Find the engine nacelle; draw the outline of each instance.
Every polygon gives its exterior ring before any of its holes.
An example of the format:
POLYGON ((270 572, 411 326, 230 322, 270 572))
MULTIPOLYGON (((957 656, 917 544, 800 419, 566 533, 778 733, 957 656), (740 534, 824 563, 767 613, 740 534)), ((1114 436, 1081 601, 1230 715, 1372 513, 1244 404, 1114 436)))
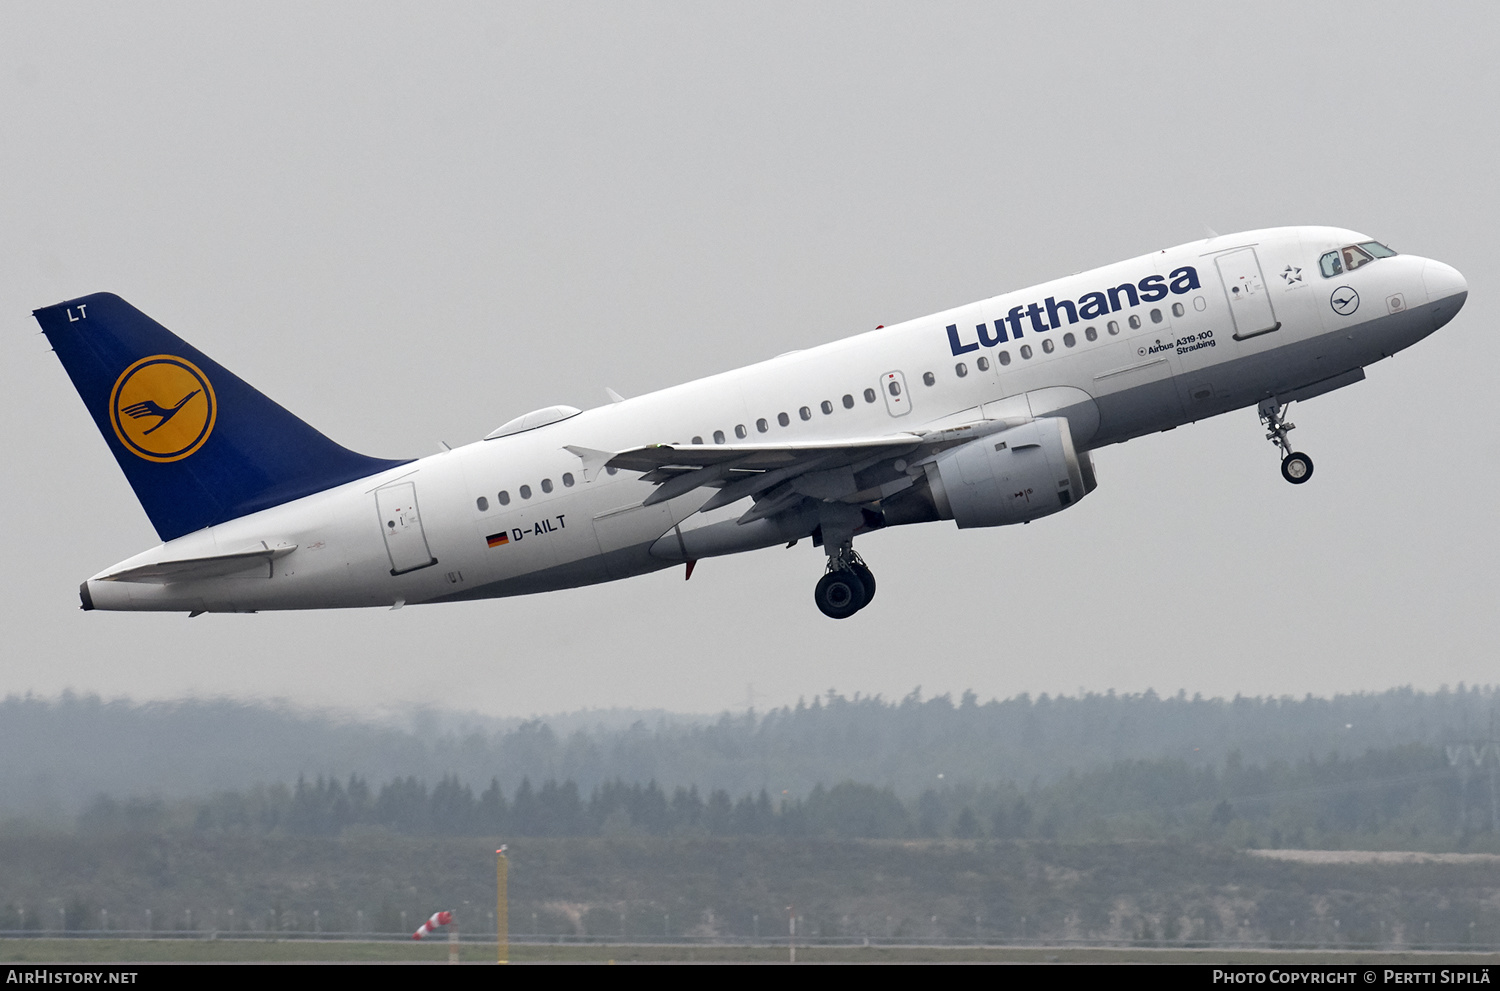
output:
POLYGON ((1047 417, 979 438, 940 454, 924 468, 939 518, 953 519, 960 528, 985 527, 1027 522, 1066 509, 1097 486, 1089 454, 1076 451, 1067 419, 1060 417, 1047 417))

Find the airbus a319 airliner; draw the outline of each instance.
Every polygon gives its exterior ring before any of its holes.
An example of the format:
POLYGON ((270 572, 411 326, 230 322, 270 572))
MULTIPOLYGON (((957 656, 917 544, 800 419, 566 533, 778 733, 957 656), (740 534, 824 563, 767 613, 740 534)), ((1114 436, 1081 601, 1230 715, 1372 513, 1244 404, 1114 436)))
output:
POLYGON ((1302 226, 1215 236, 642 396, 584 411, 559 405, 521 415, 472 444, 416 460, 376 460, 338 445, 117 296, 99 293, 36 310, 36 317, 164 543, 89 578, 80 588, 83 609, 203 613, 417 604, 509 596, 617 580, 707 558, 807 540, 827 553, 814 601, 828 617, 849 618, 873 599, 876 579, 852 546, 855 538, 881 528, 948 519, 963 528, 1025 523, 1067 509, 1096 488, 1091 450, 1244 407, 1256 407, 1289 483, 1307 482, 1314 463, 1289 443, 1285 407, 1361 381, 1364 367, 1412 345, 1452 320, 1467 299, 1467 282, 1446 263, 1396 252, 1361 233, 1302 226))

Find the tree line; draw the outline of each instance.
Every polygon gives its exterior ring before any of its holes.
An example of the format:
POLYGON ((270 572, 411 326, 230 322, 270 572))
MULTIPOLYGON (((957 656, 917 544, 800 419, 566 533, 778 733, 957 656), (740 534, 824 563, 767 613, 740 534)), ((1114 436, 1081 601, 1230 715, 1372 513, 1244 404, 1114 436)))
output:
POLYGON ((997 787, 1008 781, 1046 785, 1123 760, 1178 760, 1190 768, 1216 769, 1237 751, 1247 765, 1268 766, 1332 752, 1354 754, 1415 744, 1439 746, 1491 736, 1500 690, 1462 685, 1429 693, 1406 688, 1321 698, 1259 697, 1209 698, 1186 694, 1087 692, 1072 696, 1026 695, 984 702, 973 693, 929 696, 916 689, 898 700, 831 690, 791 706, 711 717, 629 712, 592 712, 528 720, 503 720, 427 710, 409 712, 403 724, 347 719, 281 706, 212 698, 147 704, 68 693, 54 700, 22 695, 0 699, 0 749, 14 757, 0 766, 0 816, 73 816, 100 791, 179 800, 308 775, 379 782, 453 774, 482 792, 493 776, 510 800, 524 780, 574 782, 585 797, 612 782, 657 782, 670 798, 679 787, 713 793, 807 796, 816 785, 853 780, 892 790, 904 804, 943 786, 997 787))
POLYGON ((430 787, 415 775, 390 779, 376 788, 356 774, 344 780, 326 777, 217 793, 206 799, 172 803, 159 799, 97 797, 76 819, 81 831, 147 831, 178 827, 200 831, 333 837, 354 829, 377 829, 403 835, 570 837, 607 836, 765 836, 855 838, 1052 839, 1087 841, 1177 837, 1256 846, 1383 845, 1412 849, 1500 849, 1494 778, 1454 767, 1441 747, 1415 744, 1347 757, 1339 755, 1251 764, 1235 753, 1215 768, 1172 758, 1121 761, 1046 783, 938 784, 905 801, 890 787, 852 781, 816 786, 800 796, 761 789, 734 795, 727 790, 612 780, 584 792, 573 780, 546 779, 539 787, 526 778, 508 794, 496 776, 479 790, 450 773, 430 787))

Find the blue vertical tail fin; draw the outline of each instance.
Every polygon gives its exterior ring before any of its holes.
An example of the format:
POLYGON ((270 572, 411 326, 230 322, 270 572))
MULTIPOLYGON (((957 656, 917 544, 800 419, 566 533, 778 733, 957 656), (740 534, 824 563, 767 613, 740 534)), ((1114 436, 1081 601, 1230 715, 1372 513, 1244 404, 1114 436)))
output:
POLYGON ((33 311, 35 316, 163 541, 305 496, 405 463, 363 456, 338 445, 116 295, 101 292, 33 311))

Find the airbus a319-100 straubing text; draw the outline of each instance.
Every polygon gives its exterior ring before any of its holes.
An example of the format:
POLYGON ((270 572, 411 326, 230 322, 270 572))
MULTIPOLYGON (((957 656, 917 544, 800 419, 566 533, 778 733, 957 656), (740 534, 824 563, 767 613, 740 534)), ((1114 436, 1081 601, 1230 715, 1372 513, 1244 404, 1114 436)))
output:
POLYGON ((1025 523, 1070 507, 1096 487, 1092 450, 1242 407, 1256 407, 1292 484, 1311 478, 1313 461, 1289 444, 1286 406, 1362 381, 1365 367, 1409 346, 1451 321, 1467 299, 1467 283, 1455 269, 1346 230, 1303 226, 1212 237, 667 389, 587 410, 555 405, 515 418, 476 443, 416 460, 381 460, 341 447, 115 295, 97 294, 39 309, 34 313, 164 543, 88 579, 80 588, 83 609, 206 612, 400 605, 511 596, 621 579, 716 556, 808 540, 827 554, 815 604, 834 619, 854 615, 875 596, 875 578, 854 548, 856 537, 881 528, 949 519, 961 528, 1025 523))

